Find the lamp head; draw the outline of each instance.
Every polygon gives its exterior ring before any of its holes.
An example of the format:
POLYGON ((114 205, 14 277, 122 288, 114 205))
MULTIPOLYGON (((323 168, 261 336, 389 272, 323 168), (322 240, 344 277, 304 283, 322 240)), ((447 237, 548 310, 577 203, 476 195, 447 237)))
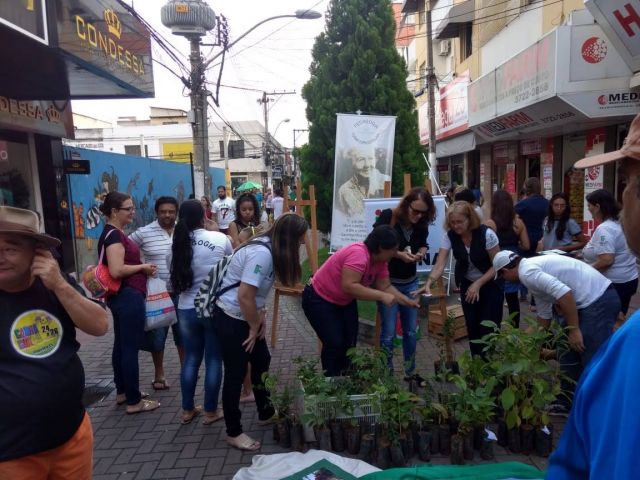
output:
POLYGON ((322 17, 321 13, 314 10, 309 10, 299 9, 301 10, 296 10, 295 13, 296 18, 301 19, 317 19, 322 17))

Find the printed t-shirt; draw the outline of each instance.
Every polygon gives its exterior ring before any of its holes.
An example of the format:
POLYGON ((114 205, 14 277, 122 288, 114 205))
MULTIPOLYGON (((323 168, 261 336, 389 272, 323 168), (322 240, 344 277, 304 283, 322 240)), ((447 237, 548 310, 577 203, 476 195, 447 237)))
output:
MULTIPOLYGON (((234 255, 228 267, 220 288, 224 288, 237 282, 241 282, 256 287, 256 306, 258 310, 265 308, 266 298, 272 288, 274 281, 273 261, 271 252, 266 245, 250 244, 238 250, 234 255)), ((227 315, 245 321, 238 300, 238 288, 232 288, 221 295, 217 301, 217 304, 227 315)), ((263 237, 258 237, 251 241, 260 241, 268 244, 269 240, 263 237)))
MULTIPOLYGON (((85 378, 82 364, 77 354, 79 345, 76 339, 75 325, 53 292, 47 289, 40 279, 36 278, 31 286, 22 292, 12 293, 0 291, 0 395, 0 462, 38 453, 61 446, 73 436, 82 422, 85 412, 82 402, 85 378)), ((67 281, 84 296, 84 292, 72 278, 65 276, 67 281)))
MULTIPOLYGON (((484 275, 473 263, 469 257, 469 264, 465 278, 472 282, 476 281, 484 275)), ((499 239, 495 232, 491 229, 487 227, 485 236, 486 246, 486 250, 490 250, 499 244, 499 239)), ((451 242, 446 231, 443 235, 440 248, 447 250, 451 250, 451 242)), ((468 255, 470 252, 470 247, 464 245, 468 255)))
POLYGON ((228 229, 230 224, 235 218, 235 201, 229 197, 225 197, 225 199, 216 199, 213 203, 213 213, 215 213, 217 217, 217 221, 219 228, 224 229, 228 229))
POLYGON ((350 245, 339 250, 328 259, 313 276, 312 283, 315 292, 326 301, 342 306, 347 305, 355 299, 351 296, 342 290, 342 270, 347 268, 362 274, 361 284, 369 288, 376 280, 390 277, 387 262, 373 262, 365 243, 359 242, 350 245))
MULTIPOLYGON (((98 256, 104 244, 105 250, 102 263, 108 266, 108 260, 106 250, 108 246, 118 243, 122 243, 125 251, 124 260, 125 265, 142 265, 140 250, 137 244, 128 238, 122 231, 111 225, 106 224, 98 242, 98 256), (117 230, 111 234, 105 239, 107 233, 112 230, 117 230)), ((127 286, 137 290, 146 296, 146 289, 147 277, 143 272, 139 272, 122 279, 122 286, 127 286)))
POLYGON ((579 234, 582 230, 575 220, 571 218, 567 221, 564 233, 562 239, 558 240, 556 233, 559 221, 555 220, 552 228, 550 232, 547 229, 548 221, 548 217, 544 219, 543 228, 543 248, 547 250, 556 248, 560 246, 567 246, 571 244, 575 235, 579 234))
MULTIPOLYGON (((195 229, 192 234, 191 243, 193 251, 191 266, 193 274, 192 286, 187 290, 181 293, 179 297, 178 309, 191 309, 195 308, 194 303, 195 297, 199 290, 203 282, 210 272, 212 267, 220 261, 225 255, 230 255, 233 251, 229 238, 225 235, 219 232, 208 231, 204 229, 195 229)), ((171 260, 171 253, 167 258, 167 262, 170 266, 171 260)))
POLYGON ((283 197, 277 196, 275 197, 274 197, 272 201, 273 211, 273 216, 274 220, 281 216, 283 212, 284 201, 283 197))
POLYGON ((521 260, 518 270, 520 282, 528 288, 536 300, 537 316, 544 319, 552 319, 552 305, 568 292, 572 293, 578 310, 585 308, 598 300, 612 283, 599 272, 584 262, 562 255, 544 255, 521 260))
POLYGON ((620 223, 616 221, 608 220, 599 225, 594 232, 591 238, 583 250, 583 258, 587 263, 592 264, 596 262, 598 255, 605 254, 612 254, 614 257, 614 262, 610 267, 601 273, 614 283, 622 283, 629 282, 638 278, 638 270, 636 264, 636 258, 631 252, 629 248, 620 223))
POLYGON ((157 220, 136 230, 128 238, 136 243, 140 249, 146 263, 155 264, 158 268, 158 277, 166 282, 168 290, 171 291, 169 279, 170 275, 169 269, 166 263, 166 256, 171 251, 172 243, 172 236, 163 228, 159 224, 157 220))

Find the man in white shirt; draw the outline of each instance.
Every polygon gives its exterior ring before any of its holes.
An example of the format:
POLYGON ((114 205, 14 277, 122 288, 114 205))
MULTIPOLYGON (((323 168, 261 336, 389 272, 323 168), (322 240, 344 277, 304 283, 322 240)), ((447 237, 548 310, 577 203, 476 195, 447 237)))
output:
POLYGON ((577 382, 582 372, 598 349, 611 336, 620 306, 619 297, 611 282, 599 272, 584 262, 562 255, 549 255, 526 258, 522 258, 514 252, 506 250, 497 253, 493 260, 496 277, 501 276, 510 282, 520 282, 526 286, 536 298, 538 320, 543 326, 548 327, 553 316, 554 307, 558 315, 557 319, 561 325, 568 327, 568 341, 570 350, 560 355, 560 363, 567 374, 577 382))
POLYGON ((284 201, 283 194, 281 189, 274 189, 274 197, 272 201, 273 211, 273 219, 274 221, 282 215, 283 211, 284 201))
POLYGON ((235 220, 235 201, 226 195, 226 186, 220 185, 217 189, 218 198, 213 202, 212 211, 214 215, 214 218, 218 225, 220 232, 228 236, 229 230, 229 226, 232 221, 235 220))
MULTIPOLYGON (((145 262, 157 265, 158 269, 158 277, 166 282, 168 291, 172 292, 169 280, 170 273, 166 263, 167 254, 171 252, 173 231, 177 217, 178 203, 174 197, 162 196, 157 199, 155 204, 156 220, 147 225, 136 230, 128 237, 138 245, 145 262)), ((155 371, 154 380, 151 386, 156 390, 163 390, 169 388, 165 375, 163 363, 165 343, 169 327, 152 330, 147 333, 148 346, 152 355, 155 371)), ((178 323, 171 326, 181 365, 184 358, 184 350, 179 332, 178 323)), ((172 299, 177 309, 177 298, 172 294, 172 299)))

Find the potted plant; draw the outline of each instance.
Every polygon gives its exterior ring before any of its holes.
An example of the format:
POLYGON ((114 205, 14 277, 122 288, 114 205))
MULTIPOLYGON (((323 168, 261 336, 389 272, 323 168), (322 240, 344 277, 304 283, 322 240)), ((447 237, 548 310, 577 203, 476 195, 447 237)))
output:
POLYGON ((415 406, 418 401, 418 396, 401 387, 395 379, 382 387, 381 397, 382 407, 382 412, 380 420, 381 424, 386 428, 386 435, 390 442, 390 451, 392 463, 398 467, 405 466, 408 453, 408 435, 412 435, 409 427, 413 417, 415 406))
POLYGON ((327 451, 331 451, 331 436, 330 431, 327 425, 329 420, 324 407, 331 398, 325 393, 317 393, 305 399, 305 411, 302 416, 303 423, 313 429, 316 440, 317 448, 327 451))
POLYGON ((273 373, 265 372, 262 376, 264 387, 270 394, 270 402, 274 409, 278 419, 276 423, 277 427, 279 443, 283 448, 291 448, 291 433, 292 405, 294 397, 294 392, 289 382, 280 382, 277 374, 273 373))
POLYGON ((438 339, 439 359, 434 362, 434 370, 436 374, 446 370, 455 374, 459 373, 459 366, 456 360, 453 345, 454 345, 455 329, 455 315, 452 311, 448 311, 443 321, 442 334, 442 339, 438 339))

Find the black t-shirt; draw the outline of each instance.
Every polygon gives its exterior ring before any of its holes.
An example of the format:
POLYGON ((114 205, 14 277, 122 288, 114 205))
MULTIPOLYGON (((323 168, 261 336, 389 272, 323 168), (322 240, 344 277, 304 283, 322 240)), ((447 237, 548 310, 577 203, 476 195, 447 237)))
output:
MULTIPOLYGON (((16 293, 10 293, 0 290, 0 381, 0 462, 42 452, 60 446, 70 439, 80 426, 85 411, 81 401, 85 379, 83 366, 77 354, 79 347, 76 337, 75 326, 53 292, 47 289, 37 277, 29 289, 16 293)), ((69 277, 68 282, 79 291, 83 292, 75 281, 69 277)))
MULTIPOLYGON (((411 246, 411 253, 416 254, 420 248, 427 247, 428 226, 424 225, 412 225, 411 231, 404 229, 397 220, 394 227, 398 236, 399 242, 398 251, 404 251, 407 246, 411 246)), ((416 277, 417 263, 406 263, 399 259, 393 258, 388 264, 390 279, 399 283, 407 283, 416 277)), ((376 227, 380 225, 390 225, 392 217, 392 209, 385 209, 381 213, 373 226, 376 227)))

